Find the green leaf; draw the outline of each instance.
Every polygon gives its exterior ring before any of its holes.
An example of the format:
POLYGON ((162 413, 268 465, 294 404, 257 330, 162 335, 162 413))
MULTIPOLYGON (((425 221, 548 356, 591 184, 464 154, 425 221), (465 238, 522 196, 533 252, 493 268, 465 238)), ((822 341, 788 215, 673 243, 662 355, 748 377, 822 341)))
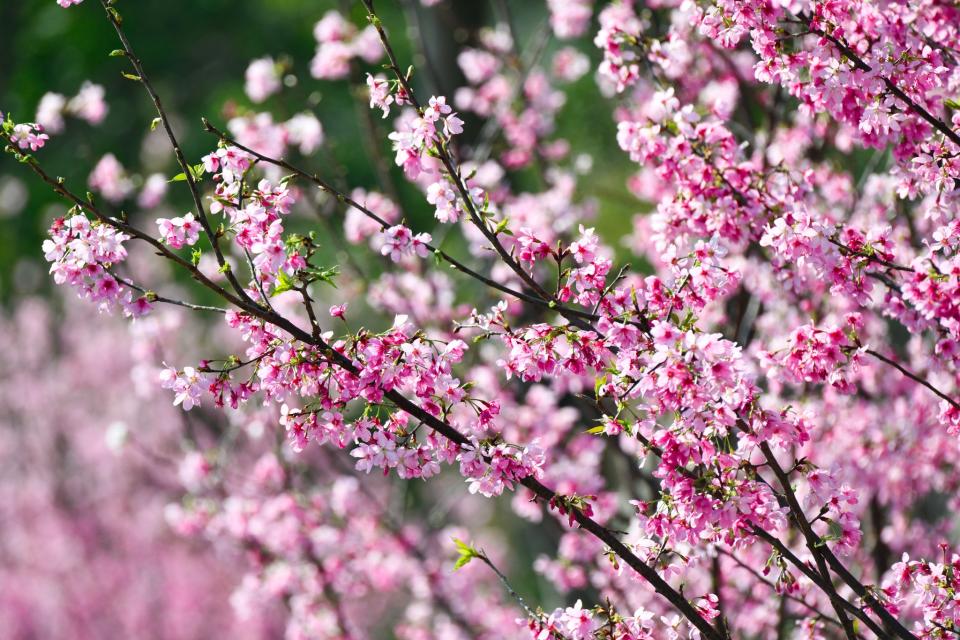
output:
POLYGON ((305 241, 304 237, 299 234, 295 233, 289 233, 284 239, 284 243, 286 247, 291 248, 295 248, 300 245, 305 241))
POLYGON ((152 131, 156 130, 157 126, 161 123, 161 119, 160 117, 156 117, 151 121, 150 130, 152 131))
POLYGON ((168 182, 173 183, 173 182, 177 182, 186 181, 186 174, 182 172, 181 172, 170 179, 168 182))
POLYGON ((945 99, 944 104, 948 107, 954 109, 960 109, 960 101, 953 99, 945 99))
POLYGON ((600 389, 606 385, 608 379, 607 375, 603 375, 603 376, 596 378, 594 388, 595 396, 599 398, 600 396, 600 389))
POLYGON ((605 430, 605 425, 598 425, 593 427, 592 427, 585 432, 589 434, 594 434, 594 435, 603 433, 605 430))
POLYGON ((454 537, 453 541, 458 551, 459 555, 454 567, 454 571, 458 570, 469 563, 474 558, 479 557, 480 553, 478 551, 462 541, 454 537))
POLYGON ((125 72, 120 73, 124 78, 138 82, 142 80, 140 76, 138 75, 125 72))
POLYGON ((311 282, 318 281, 324 282, 335 288, 337 286, 334 279, 339 273, 339 266, 332 266, 334 267, 324 268, 311 267, 306 270, 311 282))
POLYGON ((297 283, 282 270, 279 270, 277 277, 277 284, 269 297, 273 297, 280 294, 294 289, 297 283))
POLYGON ((831 541, 840 540, 842 537, 843 531, 841 526, 835 521, 829 518, 824 518, 824 519, 828 526, 828 533, 820 538, 825 541, 831 541))
POLYGON ((121 49, 116 49, 112 51, 111 51, 109 55, 109 57, 122 57, 126 55, 125 51, 121 49))

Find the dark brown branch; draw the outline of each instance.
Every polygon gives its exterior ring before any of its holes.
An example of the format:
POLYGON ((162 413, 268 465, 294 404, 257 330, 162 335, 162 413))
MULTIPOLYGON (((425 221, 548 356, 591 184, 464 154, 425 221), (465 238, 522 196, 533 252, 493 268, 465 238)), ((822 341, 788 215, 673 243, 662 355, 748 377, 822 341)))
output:
POLYGON ((814 559, 823 584, 826 588, 827 595, 840 621, 846 636, 851 640, 856 637, 856 633, 851 622, 844 609, 841 598, 832 583, 832 579, 826 562, 818 550, 825 544, 813 531, 791 487, 789 478, 780 466, 768 444, 761 440, 760 448, 780 484, 794 520, 805 540, 807 547, 814 559))
POLYGON ((823 540, 813 531, 797 499, 787 474, 783 470, 766 441, 760 441, 759 446, 766 461, 775 474, 780 485, 794 521, 804 538, 810 552, 813 556, 822 575, 825 586, 829 586, 828 594, 836 606, 842 606, 834 588, 829 582, 828 566, 859 596, 865 599, 869 607, 903 640, 917 640, 915 636, 888 612, 868 591, 839 561, 823 540))
MULTIPOLYGON (((730 558, 737 566, 751 574, 752 577, 776 592, 777 586, 755 569, 744 562, 735 555, 724 549, 718 549, 718 553, 730 558)), ((804 599, 784 592, 783 597, 802 606, 810 612, 826 622, 835 625, 840 626, 839 622, 831 618, 815 606, 809 603, 804 599)))

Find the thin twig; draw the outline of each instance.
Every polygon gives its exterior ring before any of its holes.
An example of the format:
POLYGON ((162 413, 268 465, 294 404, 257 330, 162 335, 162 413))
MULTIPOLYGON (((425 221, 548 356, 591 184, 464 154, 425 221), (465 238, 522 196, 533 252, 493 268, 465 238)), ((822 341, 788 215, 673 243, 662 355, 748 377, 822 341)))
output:
POLYGON ((229 310, 223 308, 196 304, 159 295, 132 282, 113 272, 109 272, 113 278, 125 286, 135 291, 142 293, 147 298, 148 302, 156 302, 178 306, 193 310, 214 312, 224 314, 229 310))
POLYGON ((947 402, 956 409, 960 409, 960 403, 938 389, 928 381, 907 369, 897 362, 872 349, 866 349, 864 352, 893 367, 906 377, 923 386, 930 390, 936 395, 947 402))
POLYGON ((177 138, 173 131, 170 119, 163 106, 160 98, 150 81, 143 67, 141 60, 137 57, 122 28, 120 14, 113 5, 113 0, 101 0, 101 4, 121 43, 124 53, 136 72, 136 78, 143 86, 151 98, 164 130, 170 142, 179 165, 189 187, 199 220, 215 254, 218 265, 238 295, 252 304, 256 304, 237 280, 225 258, 219 245, 218 236, 211 227, 191 166, 187 161, 177 138))

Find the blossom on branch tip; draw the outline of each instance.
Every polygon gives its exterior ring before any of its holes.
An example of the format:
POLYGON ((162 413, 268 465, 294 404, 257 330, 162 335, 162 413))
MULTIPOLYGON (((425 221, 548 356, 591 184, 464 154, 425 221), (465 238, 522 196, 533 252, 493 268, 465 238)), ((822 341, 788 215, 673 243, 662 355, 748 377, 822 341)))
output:
POLYGON ((29 123, 21 123, 13 126, 10 136, 10 140, 21 150, 37 151, 43 147, 49 138, 41 125, 29 123))

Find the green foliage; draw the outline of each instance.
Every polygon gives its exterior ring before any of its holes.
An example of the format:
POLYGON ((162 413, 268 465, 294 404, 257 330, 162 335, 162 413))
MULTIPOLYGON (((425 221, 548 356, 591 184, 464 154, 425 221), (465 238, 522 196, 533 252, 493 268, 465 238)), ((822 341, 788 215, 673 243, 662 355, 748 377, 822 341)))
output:
MULTIPOLYGON (((189 165, 190 172, 195 182, 202 180, 204 173, 204 167, 202 163, 194 165, 189 165)), ((183 171, 170 178, 169 183, 187 181, 186 175, 183 171)), ((155 122, 159 120, 159 118, 154 120, 155 122)))
POLYGON ((457 538, 452 539, 458 551, 458 558, 454 566, 454 570, 458 570, 475 558, 481 557, 481 552, 457 538))

